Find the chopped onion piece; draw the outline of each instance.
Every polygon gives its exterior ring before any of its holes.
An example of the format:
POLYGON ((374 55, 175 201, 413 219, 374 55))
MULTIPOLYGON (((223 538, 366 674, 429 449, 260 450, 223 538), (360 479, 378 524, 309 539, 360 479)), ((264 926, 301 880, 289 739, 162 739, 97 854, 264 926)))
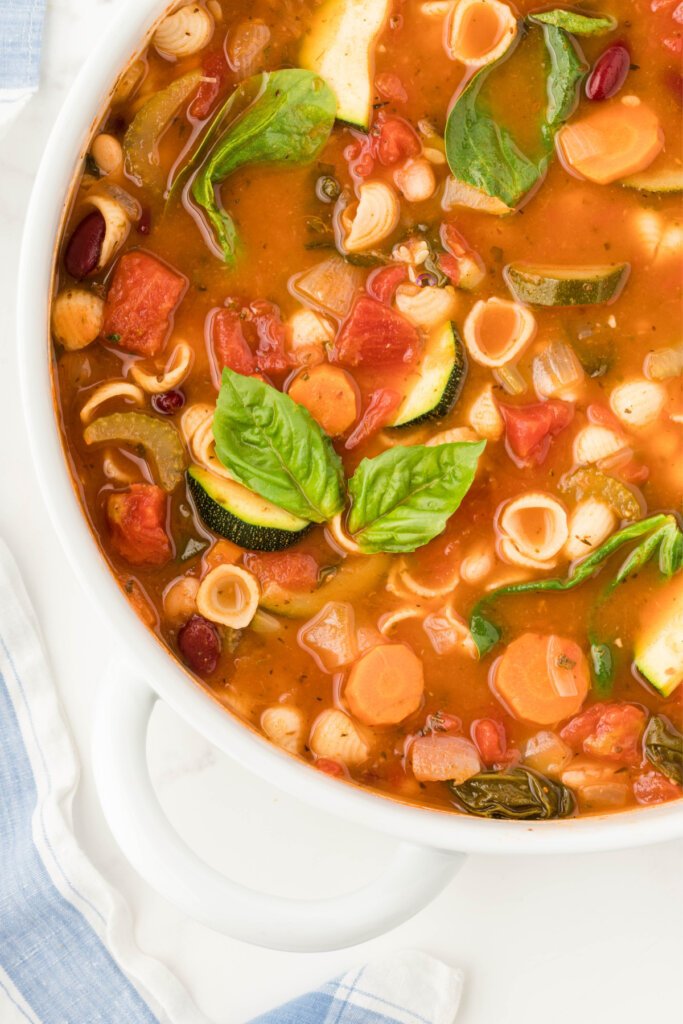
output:
POLYGON ((643 367, 643 371, 648 378, 656 381, 669 379, 680 375, 683 371, 683 342, 676 346, 658 349, 647 354, 643 367))
POLYGON ((290 279, 289 286, 291 292, 309 305, 317 307, 338 317, 344 317, 349 312, 356 292, 362 284, 363 273, 361 269, 348 263, 340 255, 334 255, 316 265, 309 270, 290 279))
POLYGON ((524 393, 527 389, 527 384, 517 366, 513 364, 507 364, 497 368, 493 372, 493 376, 509 395, 519 395, 524 393))
POLYGON ((584 375, 583 370, 572 348, 567 343, 554 341, 542 352, 534 358, 532 371, 535 390, 540 398, 551 398, 563 395, 567 389, 577 384, 582 380, 584 375))

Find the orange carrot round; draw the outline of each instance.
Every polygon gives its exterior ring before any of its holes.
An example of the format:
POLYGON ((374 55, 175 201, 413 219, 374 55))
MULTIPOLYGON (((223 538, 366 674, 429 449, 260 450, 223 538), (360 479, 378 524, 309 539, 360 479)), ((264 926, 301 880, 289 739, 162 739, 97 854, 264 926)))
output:
POLYGON ((599 184, 605 184, 644 169, 651 163, 663 147, 664 137, 657 117, 651 109, 635 97, 627 96, 604 104, 595 113, 564 126, 557 135, 559 151, 568 165, 583 177, 599 184))
POLYGON ((288 389, 289 398, 305 407, 325 431, 332 436, 339 436, 345 433, 356 420, 358 412, 357 390, 349 374, 340 368, 322 364, 305 370, 297 376, 288 389))
POLYGON ((553 724, 579 711, 587 694, 589 686, 589 669, 581 648, 571 640, 559 637, 527 633, 512 641, 497 664, 493 684, 494 689, 508 708, 518 719, 545 725, 553 724))
POLYGON ((352 668, 344 696, 350 712, 361 722, 370 725, 389 725, 398 723, 417 710, 421 702, 424 686, 423 666, 420 660, 406 644, 393 643, 376 646, 361 656, 352 668))

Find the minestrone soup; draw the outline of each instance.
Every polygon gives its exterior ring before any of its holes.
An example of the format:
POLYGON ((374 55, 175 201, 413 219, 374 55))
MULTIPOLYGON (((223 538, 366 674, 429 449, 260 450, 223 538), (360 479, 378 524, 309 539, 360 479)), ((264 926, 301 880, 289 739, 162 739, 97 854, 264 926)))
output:
POLYGON ((674 1, 598 0, 590 10, 488 0, 209 0, 172 9, 118 79, 81 167, 57 253, 52 310, 54 386, 66 450, 85 513, 120 586, 142 620, 221 704, 312 768, 406 801, 490 818, 541 819, 614 811, 681 798, 683 776, 682 390, 681 27, 674 1))

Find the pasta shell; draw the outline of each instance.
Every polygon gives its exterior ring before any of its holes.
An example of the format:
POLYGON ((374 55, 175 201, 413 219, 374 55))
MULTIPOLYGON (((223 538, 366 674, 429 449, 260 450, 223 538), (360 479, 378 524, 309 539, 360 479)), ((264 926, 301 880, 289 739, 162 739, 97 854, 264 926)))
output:
POLYGON ((126 210, 123 205, 110 195, 99 194, 86 197, 86 205, 94 207, 102 214, 105 222, 105 233, 96 270, 100 270, 107 265, 126 239, 130 228, 130 221, 126 210))
POLYGON ((176 57, 187 57, 202 50, 209 41, 213 33, 213 20, 207 11, 198 5, 190 4, 180 8, 165 18, 154 33, 153 42, 157 49, 164 54, 176 57))
POLYGON ((453 287, 449 285, 443 288, 434 286, 421 287, 415 284, 405 283, 398 286, 396 290, 395 301, 396 308, 417 327, 426 333, 454 317, 458 308, 458 301, 456 293, 453 287))
POLYGON ((147 392, 153 394, 160 394, 176 388, 184 381, 191 369, 194 358, 194 352, 190 345, 181 341, 173 350, 164 368, 161 373, 148 373, 143 368, 143 364, 139 362, 131 363, 130 374, 137 383, 147 392))
POLYGON ((530 310, 519 303, 492 297, 486 300, 479 300, 470 311, 463 326, 463 332, 465 343, 473 359, 481 365, 488 367, 501 367, 520 356, 536 333, 536 321, 530 310))
POLYGON ((224 564, 216 567, 208 572, 201 582, 197 594, 197 609, 202 616, 210 621, 236 629, 244 628, 250 623, 257 609, 260 595, 259 586, 255 576, 240 566, 224 564))
POLYGON ((497 197, 493 197, 469 184, 449 175, 446 181, 442 198, 442 208, 447 211, 459 206, 499 216, 512 212, 510 207, 497 197))
POLYGON ((304 722, 302 713, 299 709, 290 705, 283 705, 279 704, 266 709, 261 716, 261 726, 266 736, 274 743, 293 754, 299 754, 303 751, 304 741, 304 722))
POLYGON ((80 419, 83 424, 89 423, 96 410, 107 401, 118 398, 132 401, 139 405, 144 404, 145 397, 143 392, 139 387, 124 380, 115 380, 105 382, 96 389, 80 410, 80 419))
POLYGON ((570 515, 568 523, 569 534, 564 550, 567 557, 571 560, 579 559, 600 545, 614 530, 616 523, 616 518, 613 511, 608 505, 594 497, 589 497, 577 503, 570 515))
POLYGON ((394 182, 408 202, 421 202, 431 198, 436 188, 436 179, 430 162, 421 158, 407 161, 394 172, 394 182))
POLYGON ((392 259, 398 262, 405 263, 412 267, 416 267, 422 265, 429 256, 430 252, 429 246, 425 240, 416 236, 412 236, 404 242, 397 244, 392 251, 392 259))
POLYGON ((456 427, 441 432, 431 437, 426 443, 427 447, 451 443, 469 443, 478 441, 478 437, 475 431, 468 427, 456 427))
POLYGON ((491 573, 495 559, 493 548, 488 544, 479 542, 466 552, 460 564, 460 575, 463 581, 471 585, 478 583, 491 573))
POLYGON ((425 617, 425 609, 416 605, 411 606, 405 606, 393 612, 382 615, 378 623, 379 632, 384 636, 389 636, 401 622, 412 619, 421 619, 425 617))
POLYGON ((595 424, 589 424, 578 432, 574 441, 574 457, 576 462, 580 464, 592 464, 608 459, 625 450, 627 446, 625 439, 613 429, 595 424))
POLYGON ((452 17, 448 35, 447 47, 451 57, 470 68, 478 68, 499 59, 511 45, 517 34, 517 20, 509 7, 498 0, 459 0, 452 17))
POLYGON ((480 438, 484 438, 488 440, 497 440, 502 436, 504 429, 504 422, 493 395, 492 385, 487 385, 481 392, 470 408, 468 416, 470 424, 480 438))
POLYGON ((442 18, 446 16, 452 12, 456 6, 457 0, 425 0, 420 7, 421 12, 429 17, 442 18))
POLYGON ((342 215, 342 223, 346 230, 344 246, 348 252, 359 252, 376 246, 393 232, 398 224, 400 216, 400 208, 398 199, 394 191, 385 182, 373 181, 360 186, 359 191, 360 198, 353 217, 347 209, 342 215))
POLYGON ((610 399, 610 406, 617 417, 624 425, 633 429, 640 429, 652 425, 659 417, 666 403, 667 398, 666 389, 660 384, 640 378, 620 385, 611 392, 610 399))
POLYGON ((119 451, 114 451, 110 449, 105 449, 102 462, 102 468, 105 475, 116 483, 122 485, 128 485, 139 480, 139 471, 131 459, 125 456, 119 451))
POLYGON ((634 225, 636 234, 646 254, 651 258, 655 256, 661 241, 663 234, 663 223, 660 215, 650 210, 639 210, 635 215, 634 225))
POLYGON ((343 551, 353 554, 360 554, 361 551, 358 545, 350 536, 346 531, 342 519, 342 513, 337 513, 332 520, 328 522, 326 530, 331 536, 338 547, 343 551))
POLYGON ((70 288, 60 293, 53 304, 51 321, 54 340, 70 351, 75 351, 83 348, 92 343, 101 333, 104 320, 104 301, 91 292, 82 289, 70 288))
POLYGON ((566 509, 555 497, 539 492, 529 492, 505 504, 497 517, 497 525, 501 534, 500 549, 502 555, 511 563, 551 569, 555 559, 568 539, 568 524, 566 509))
POLYGON ((207 403, 196 403, 189 407, 181 418, 181 433, 192 457, 193 461, 219 475, 229 479, 234 479, 229 470, 221 463, 216 454, 212 427, 215 408, 207 403))
POLYGON ((309 746, 317 757, 339 760, 350 766, 358 765, 368 758, 369 747, 349 716, 339 710, 330 708, 322 713, 316 721, 310 735, 309 746))

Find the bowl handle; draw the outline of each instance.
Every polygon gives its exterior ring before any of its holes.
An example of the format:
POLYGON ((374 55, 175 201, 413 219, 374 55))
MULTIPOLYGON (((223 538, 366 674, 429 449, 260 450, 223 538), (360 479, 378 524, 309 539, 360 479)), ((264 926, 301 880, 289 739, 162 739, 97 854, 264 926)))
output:
POLYGON ((111 666, 103 681, 95 721, 93 754, 95 779, 105 816, 121 849, 134 868, 156 890, 190 917, 216 930, 243 941, 273 949, 307 952, 344 948, 375 937, 413 916, 441 892, 464 861, 464 855, 401 842, 380 877, 354 892, 335 897, 311 900, 287 898, 253 890, 225 877, 201 860, 176 833, 160 806, 149 776, 146 753, 148 724, 157 696, 127 665, 119 662, 111 666))

